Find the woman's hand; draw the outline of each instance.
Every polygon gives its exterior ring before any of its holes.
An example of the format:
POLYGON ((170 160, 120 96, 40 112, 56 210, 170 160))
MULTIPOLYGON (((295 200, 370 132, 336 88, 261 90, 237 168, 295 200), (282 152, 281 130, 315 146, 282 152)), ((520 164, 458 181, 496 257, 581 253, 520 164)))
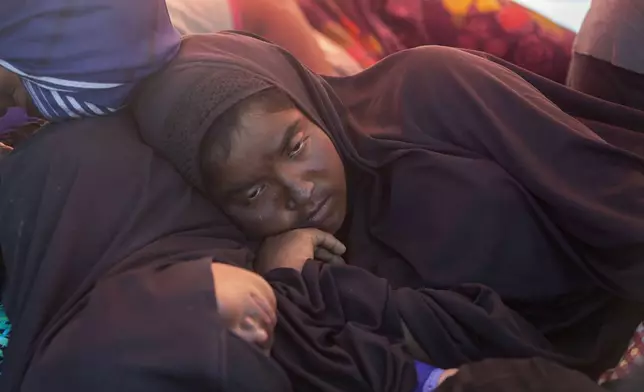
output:
POLYGON ((228 329, 242 339, 257 346, 263 351, 268 354, 272 345, 273 333, 277 320, 277 304, 275 295, 270 285, 259 274, 230 265, 219 263, 213 263, 211 267, 214 283, 218 312, 228 329))
POLYGON ((340 264, 345 264, 341 256, 345 253, 346 247, 331 234, 315 229, 307 228, 294 230, 275 236, 266 238, 260 248, 255 261, 255 268, 260 274, 264 274, 274 269, 281 268, 290 268, 301 271, 305 262, 309 259, 316 259, 324 262, 340 264))
POLYGON ((4 143, 0 142, 0 158, 1 158, 9 154, 13 149, 9 146, 5 145, 4 143))

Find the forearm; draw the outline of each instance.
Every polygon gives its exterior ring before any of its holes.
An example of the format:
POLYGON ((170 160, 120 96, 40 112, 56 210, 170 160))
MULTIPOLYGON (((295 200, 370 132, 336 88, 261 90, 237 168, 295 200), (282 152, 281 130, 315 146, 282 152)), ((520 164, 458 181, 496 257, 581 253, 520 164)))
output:
POLYGON ((314 35, 314 29, 309 23, 297 3, 293 0, 282 0, 278 1, 268 0, 237 0, 237 7, 241 17, 242 29, 261 36, 281 46, 292 53, 297 59, 317 73, 325 75, 333 75, 335 72, 332 67, 327 61, 314 35))

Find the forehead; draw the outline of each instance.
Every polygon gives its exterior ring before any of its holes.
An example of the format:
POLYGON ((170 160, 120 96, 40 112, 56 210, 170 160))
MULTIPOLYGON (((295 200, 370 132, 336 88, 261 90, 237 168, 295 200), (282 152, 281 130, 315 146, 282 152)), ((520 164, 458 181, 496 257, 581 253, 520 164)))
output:
POLYGON ((279 157, 282 148, 292 126, 297 124, 303 119, 303 115, 298 109, 292 108, 273 113, 267 112, 260 107, 251 105, 248 110, 241 114, 238 123, 231 134, 227 157, 218 163, 219 178, 226 186, 226 182, 236 182, 246 181, 252 177, 259 177, 270 167, 270 163, 279 157))
POLYGON ((245 159, 250 158, 249 153, 253 154, 252 157, 259 157, 267 155, 271 155, 275 152, 274 147, 281 144, 283 139, 290 127, 299 121, 302 115, 299 110, 292 108, 273 113, 267 112, 260 107, 252 105, 246 112, 241 114, 239 121, 231 136, 230 153, 227 161, 234 162, 245 159))

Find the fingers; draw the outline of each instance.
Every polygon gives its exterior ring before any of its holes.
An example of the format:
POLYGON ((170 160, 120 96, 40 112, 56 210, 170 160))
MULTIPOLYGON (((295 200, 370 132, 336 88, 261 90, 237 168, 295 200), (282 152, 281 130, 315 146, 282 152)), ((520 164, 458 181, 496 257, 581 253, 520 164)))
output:
POLYGON ((346 265, 346 263, 342 257, 335 255, 333 255, 331 259, 327 262, 330 264, 335 265, 346 265))
POLYGON ((446 379, 455 375, 458 373, 459 369, 452 368, 450 369, 446 369, 440 376, 438 385, 442 384, 446 379))
POLYGON ((330 234, 316 229, 313 233, 313 239, 315 248, 323 248, 335 255, 340 256, 346 252, 346 247, 340 241, 330 234))
POLYGON ((251 308, 251 315, 262 320, 265 325, 274 328, 277 323, 277 312, 276 307, 269 303, 269 299, 261 297, 253 293, 250 294, 251 301, 256 305, 251 308))
POLYGON ((332 253, 326 249, 318 247, 316 248, 314 257, 315 259, 329 264, 342 265, 346 264, 342 257, 339 256, 332 253))
POLYGON ((4 157, 5 155, 9 155, 13 149, 12 148, 12 147, 6 145, 1 142, 0 143, 0 158, 4 157))

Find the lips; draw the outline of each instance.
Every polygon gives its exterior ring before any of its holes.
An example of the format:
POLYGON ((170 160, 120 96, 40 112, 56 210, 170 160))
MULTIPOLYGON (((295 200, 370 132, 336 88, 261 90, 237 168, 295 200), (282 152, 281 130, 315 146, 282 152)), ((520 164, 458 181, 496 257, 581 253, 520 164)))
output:
POLYGON ((330 212, 331 204, 331 197, 327 196, 317 203, 308 215, 308 219, 309 223, 315 227, 320 227, 328 216, 330 212))

